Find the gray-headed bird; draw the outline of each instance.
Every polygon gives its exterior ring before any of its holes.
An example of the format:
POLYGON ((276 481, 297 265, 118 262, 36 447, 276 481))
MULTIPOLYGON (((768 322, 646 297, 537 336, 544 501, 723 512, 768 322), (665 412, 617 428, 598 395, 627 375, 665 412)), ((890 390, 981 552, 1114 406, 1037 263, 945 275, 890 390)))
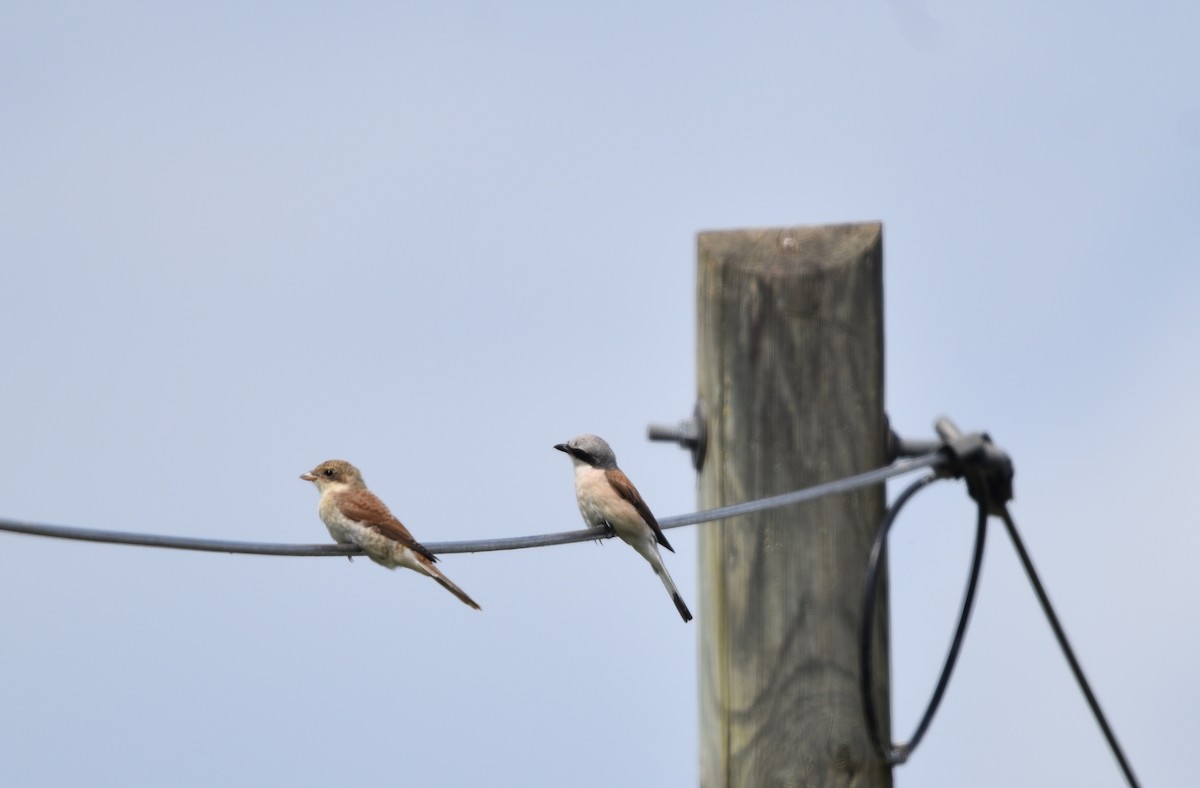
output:
POLYGON ((692 616, 668 573, 658 549, 658 544, 674 552, 654 516, 631 481, 617 466, 615 455, 607 442, 595 435, 583 434, 553 447, 570 455, 574 468, 574 480, 578 506, 585 522, 589 527, 606 529, 616 534, 647 560, 666 588, 684 622, 690 621, 692 616))

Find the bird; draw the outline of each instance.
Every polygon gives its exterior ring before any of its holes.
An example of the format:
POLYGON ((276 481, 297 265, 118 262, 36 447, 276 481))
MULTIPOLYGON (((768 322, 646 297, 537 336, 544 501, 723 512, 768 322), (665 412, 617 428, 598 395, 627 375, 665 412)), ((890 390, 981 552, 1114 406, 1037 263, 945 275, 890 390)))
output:
POLYGON ((405 526, 390 511, 383 501, 368 489, 358 468, 345 460, 327 460, 299 477, 303 480, 313 482, 320 494, 318 514, 337 543, 357 545, 373 561, 387 568, 405 567, 431 577, 465 604, 476 610, 482 609, 473 599, 444 575, 435 565, 437 559, 434 554, 416 540, 405 526))
POLYGON ((666 588, 685 624, 693 618, 668 572, 658 549, 659 545, 674 552, 653 514, 634 485, 617 464, 614 452, 605 440, 593 434, 581 434, 564 443, 556 444, 554 448, 569 455, 573 463, 575 488, 579 510, 588 527, 603 529, 618 536, 647 560, 666 588))

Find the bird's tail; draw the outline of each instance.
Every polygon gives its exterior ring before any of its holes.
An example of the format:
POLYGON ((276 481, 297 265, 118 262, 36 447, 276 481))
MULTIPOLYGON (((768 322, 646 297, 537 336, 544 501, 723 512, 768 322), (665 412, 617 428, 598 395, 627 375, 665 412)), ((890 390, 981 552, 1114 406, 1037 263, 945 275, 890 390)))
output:
POLYGON ((678 591, 672 579, 660 559, 658 563, 652 563, 655 572, 663 583, 671 597, 681 617, 685 623, 690 621, 693 617, 678 591))
POLYGON ((476 610, 481 610, 480 606, 465 592, 441 573, 436 567, 428 566, 427 569, 431 577, 465 604, 476 610))

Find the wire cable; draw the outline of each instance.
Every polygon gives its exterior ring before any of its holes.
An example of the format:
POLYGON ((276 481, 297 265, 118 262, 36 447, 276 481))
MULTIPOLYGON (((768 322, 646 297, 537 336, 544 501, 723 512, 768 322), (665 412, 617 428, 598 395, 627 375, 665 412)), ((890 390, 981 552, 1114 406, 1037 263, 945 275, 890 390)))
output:
POLYGON ((992 500, 987 484, 977 484, 975 490, 978 512, 974 554, 957 626, 938 681, 926 709, 909 741, 898 744, 884 744, 872 691, 874 680, 872 668, 875 602, 888 533, 903 506, 918 492, 945 475, 934 473, 921 478, 906 487, 889 508, 878 532, 870 554, 864 586, 863 612, 859 631, 860 659, 860 691, 865 722, 872 742, 889 765, 901 764, 907 761, 922 739, 934 716, 947 686, 964 639, 978 583, 986 539, 986 527, 990 512, 996 513, 1002 520, 1059 646, 1129 786, 1135 788, 1139 785, 1131 767, 1086 678, 1047 595, 1005 502, 992 500))
MULTIPOLYGON (((865 582, 863 614, 860 626, 860 686, 865 720, 873 743, 889 764, 905 763, 924 736, 947 687, 965 635, 981 569, 990 501, 986 484, 971 494, 977 497, 979 512, 972 565, 955 633, 934 692, 909 742, 884 746, 871 690, 874 606, 888 533, 903 506, 918 492, 943 477, 954 459, 939 449, 916 456, 899 459, 882 468, 779 495, 658 520, 661 528, 665 529, 725 519, 796 504, 863 488, 921 469, 936 470, 909 485, 890 506, 872 547, 865 582)), ((183 537, 39 524, 0 518, 0 531, 72 540, 223 553, 310 557, 360 555, 358 546, 337 544, 282 544, 183 537)), ((1130 787, 1137 788, 1138 782, 1082 670, 1048 598, 1004 500, 995 504, 1066 660, 1130 787)), ((424 545, 434 554, 502 551, 565 544, 610 537, 591 528, 550 534, 452 542, 429 542, 424 545)))
MULTIPOLYGON (((315 557, 320 556, 353 556, 363 554, 357 546, 334 544, 280 544, 185 537, 41 524, 0 518, 0 530, 45 537, 161 548, 239 554, 315 557)), ((920 456, 900 459, 887 466, 852 476, 775 496, 694 513, 659 519, 660 528, 667 529, 738 516, 763 510, 796 504, 873 485, 917 470, 942 466, 947 460, 941 452, 934 451, 920 456)), ((424 542, 425 547, 435 554, 468 553, 524 549, 596 540, 610 536, 592 528, 549 534, 452 542, 424 542)))
POLYGON ((907 761, 925 734, 939 706, 950 679, 964 639, 977 588, 986 538, 987 509, 983 504, 979 506, 972 562, 955 632, 937 683, 918 725, 908 741, 897 744, 884 744, 871 690, 874 679, 872 666, 873 648, 873 624, 878 582, 886 550, 888 533, 903 506, 918 492, 943 476, 932 474, 915 481, 901 493, 889 508, 878 532, 870 555, 865 582, 863 616, 860 625, 860 690, 867 729, 874 745, 889 765, 901 764, 907 761))
POLYGON ((1051 628, 1078 684, 1128 784, 1133 788, 1137 788, 1138 783, 1131 766, 1125 756, 1086 678, 1038 576, 1007 506, 1003 506, 999 513, 1051 628))
POLYGON ((920 456, 900 459, 885 467, 803 489, 770 497, 699 512, 691 515, 681 515, 659 519, 660 527, 666 529, 738 516, 808 501, 830 495, 851 491, 878 483, 919 469, 944 467, 949 461, 941 451, 934 451, 920 456))

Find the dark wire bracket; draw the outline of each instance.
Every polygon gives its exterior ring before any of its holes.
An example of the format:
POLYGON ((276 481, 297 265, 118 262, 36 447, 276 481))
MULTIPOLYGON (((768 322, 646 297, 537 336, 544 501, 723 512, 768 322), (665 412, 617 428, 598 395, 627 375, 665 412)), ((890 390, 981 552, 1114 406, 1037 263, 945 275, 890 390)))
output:
POLYGON ((934 427, 942 441, 903 439, 889 429, 888 450, 891 459, 939 451, 948 459, 941 469, 944 475, 950 478, 964 478, 971 498, 981 505, 986 505, 989 515, 1000 516, 1014 496, 1013 484, 1014 470, 1012 461, 1008 454, 997 446, 986 432, 963 433, 949 417, 942 415, 935 420, 934 427))

